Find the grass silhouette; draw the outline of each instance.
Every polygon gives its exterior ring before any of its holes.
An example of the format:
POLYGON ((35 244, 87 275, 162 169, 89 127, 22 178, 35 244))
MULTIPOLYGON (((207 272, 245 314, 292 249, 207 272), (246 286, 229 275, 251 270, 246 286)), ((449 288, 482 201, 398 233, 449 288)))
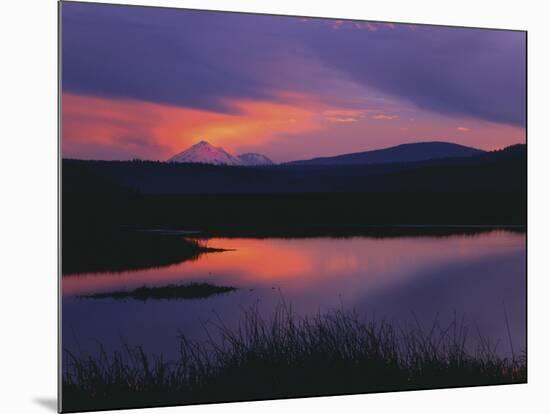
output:
POLYGON ((290 306, 283 301, 270 319, 262 318, 257 305, 245 311, 238 329, 227 328, 220 319, 209 329, 209 339, 202 342, 191 341, 184 336, 180 336, 179 357, 176 361, 166 361, 161 357, 148 357, 140 347, 126 346, 123 352, 108 353, 102 348, 98 356, 78 356, 68 351, 64 352, 63 397, 63 411, 90 410, 284 398, 450 387, 520 383, 526 382, 526 357, 500 358, 487 341, 479 337, 477 351, 467 351, 468 329, 456 321, 442 328, 437 322, 426 332, 419 325, 403 329, 384 321, 363 321, 356 312, 336 310, 310 317, 297 317, 290 306))

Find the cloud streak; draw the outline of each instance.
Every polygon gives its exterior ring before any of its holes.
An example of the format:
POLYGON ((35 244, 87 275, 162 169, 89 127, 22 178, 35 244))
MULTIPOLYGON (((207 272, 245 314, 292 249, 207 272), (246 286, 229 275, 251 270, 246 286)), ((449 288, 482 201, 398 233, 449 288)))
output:
POLYGON ((309 41, 316 47, 323 62, 354 81, 411 103, 422 109, 451 116, 469 116, 493 122, 502 122, 520 126, 525 126, 525 97, 526 62, 525 33, 519 32, 421 26, 412 31, 405 26, 397 24, 395 29, 362 34, 354 31, 337 31, 328 36, 321 30, 313 31, 309 41))
POLYGON ((399 118, 399 116, 395 115, 378 114, 372 116, 372 119, 379 120, 391 120, 399 118))
POLYGON ((63 8, 63 88, 68 92, 98 96, 131 98, 172 105, 191 106, 209 110, 230 111, 223 103, 224 98, 276 99, 272 92, 282 90, 324 93, 324 79, 347 80, 413 104, 423 109, 452 116, 459 115, 523 126, 525 122, 525 34, 521 32, 424 26, 415 26, 414 32, 409 25, 322 19, 300 19, 275 16, 89 4, 65 3, 63 8))

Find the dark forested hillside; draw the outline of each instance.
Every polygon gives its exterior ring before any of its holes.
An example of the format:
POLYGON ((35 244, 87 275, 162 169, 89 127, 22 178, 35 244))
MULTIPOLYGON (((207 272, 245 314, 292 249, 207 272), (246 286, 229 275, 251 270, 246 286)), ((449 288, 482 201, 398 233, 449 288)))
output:
POLYGON ((147 162, 119 162, 63 160, 63 233, 86 226, 88 235, 115 226, 166 226, 209 230, 267 228, 283 231, 303 227, 337 225, 437 224, 490 225, 511 224, 524 225, 526 214, 526 146, 515 146, 502 151, 487 153, 465 159, 454 159, 364 167, 341 166, 337 167, 235 167, 147 162))
POLYGON ((305 192, 386 192, 419 191, 439 192, 502 191, 522 191, 525 184, 526 146, 518 145, 501 151, 484 153, 472 157, 441 159, 419 162, 372 165, 315 166, 286 165, 262 167, 244 167, 133 161, 90 161, 64 160, 63 166, 67 173, 63 175, 69 179, 72 170, 96 175, 112 182, 106 187, 122 186, 131 191, 150 194, 172 194, 193 193, 206 194, 235 193, 282 193, 305 192))

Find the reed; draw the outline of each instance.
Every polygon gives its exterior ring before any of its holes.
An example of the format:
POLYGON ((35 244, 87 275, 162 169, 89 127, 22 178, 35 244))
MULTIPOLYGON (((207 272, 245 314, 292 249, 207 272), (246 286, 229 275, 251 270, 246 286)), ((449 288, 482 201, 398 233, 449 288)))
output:
POLYGON ((467 351, 468 329, 457 320, 445 327, 436 322, 427 331, 417 325, 403 329, 384 321, 365 321, 354 311, 336 310, 308 317, 298 317, 289 305, 283 302, 269 319, 262 317, 256 305, 245 312, 237 329, 229 329, 220 318, 208 327, 210 339, 199 342, 180 336, 179 357, 176 361, 166 361, 161 357, 148 357, 140 347, 125 346, 124 351, 108 354, 103 348, 96 357, 82 357, 65 350, 63 384, 63 411, 89 410, 283 398, 466 386, 522 383, 527 381, 526 355, 505 358, 498 356, 488 342, 480 337, 476 339, 478 346, 474 352, 467 351))

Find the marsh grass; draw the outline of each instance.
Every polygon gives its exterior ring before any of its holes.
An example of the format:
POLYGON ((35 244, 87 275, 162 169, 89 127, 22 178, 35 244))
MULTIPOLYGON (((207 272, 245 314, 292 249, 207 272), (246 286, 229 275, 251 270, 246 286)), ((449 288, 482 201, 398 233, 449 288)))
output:
POLYGON ((468 329, 457 320, 444 327, 436 322, 427 331, 418 325, 403 329, 384 321, 365 321, 355 312, 336 310, 310 317, 297 317, 289 305, 282 303, 270 318, 263 318, 256 306, 245 311, 240 325, 235 329, 228 328, 220 318, 208 326, 209 340, 198 342, 180 336, 178 361, 166 361, 161 357, 149 358, 140 347, 125 347, 124 351, 111 354, 102 349, 97 357, 82 357, 65 350, 63 385, 63 411, 235 401, 359 393, 464 386, 521 383, 526 382, 526 357, 501 358, 487 341, 479 336, 477 351, 467 352, 468 329))

